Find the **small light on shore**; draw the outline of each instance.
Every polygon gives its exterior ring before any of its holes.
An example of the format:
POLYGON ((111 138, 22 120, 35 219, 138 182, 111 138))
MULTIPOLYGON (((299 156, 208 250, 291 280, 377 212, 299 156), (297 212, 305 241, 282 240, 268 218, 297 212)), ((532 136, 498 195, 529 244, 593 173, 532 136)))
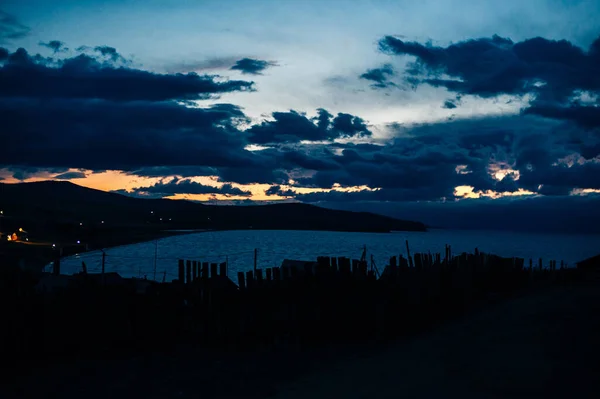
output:
POLYGON ((52 244, 52 247, 55 248, 55 244, 52 244))
POLYGON ((80 240, 77 240, 77 244, 80 244, 80 240))
POLYGON ((101 221, 101 224, 104 224, 104 221, 101 221))
POLYGON ((150 211, 151 214, 155 213, 153 212, 155 211, 150 211))
POLYGON ((81 221, 79 225, 82 226, 83 224, 81 221))

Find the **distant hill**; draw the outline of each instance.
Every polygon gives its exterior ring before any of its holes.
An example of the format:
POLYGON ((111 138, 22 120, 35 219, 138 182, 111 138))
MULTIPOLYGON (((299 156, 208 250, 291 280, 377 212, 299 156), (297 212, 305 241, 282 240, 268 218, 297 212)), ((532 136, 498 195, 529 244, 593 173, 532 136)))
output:
POLYGON ((167 229, 261 229, 314 230, 380 232, 393 231, 426 231, 425 225, 419 222, 407 221, 370 213, 333 210, 300 203, 288 203, 250 206, 230 206, 208 205, 182 200, 154 199, 143 199, 82 187, 69 182, 55 181, 13 184, 0 184, 0 208, 13 218, 47 226, 57 223, 82 223, 99 226, 104 220, 106 226, 133 227, 152 226, 167 229))

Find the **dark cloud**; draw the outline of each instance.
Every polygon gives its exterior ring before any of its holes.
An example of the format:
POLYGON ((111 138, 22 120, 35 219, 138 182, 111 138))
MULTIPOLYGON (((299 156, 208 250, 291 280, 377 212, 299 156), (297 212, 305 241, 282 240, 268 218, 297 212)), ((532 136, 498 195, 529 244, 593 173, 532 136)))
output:
POLYGON ((442 108, 449 109, 453 109, 457 108, 457 105, 455 101, 453 100, 446 100, 443 105, 442 108))
MULTIPOLYGON (((377 191, 364 190, 352 193, 333 192, 298 195, 288 192, 278 194, 309 202, 332 201, 389 201, 438 200, 442 198, 454 198, 454 188, 458 186, 472 186, 475 192, 492 192, 511 193, 523 188, 537 193, 539 184, 546 184, 547 188, 559 185, 550 178, 556 174, 557 169, 549 169, 559 159, 579 152, 585 145, 587 136, 584 131, 575 129, 567 130, 562 124, 530 116, 487 118, 420 125, 407 128, 403 131, 405 137, 399 137, 384 146, 344 144, 341 153, 335 154, 330 151, 318 152, 313 144, 310 151, 298 146, 294 155, 295 163, 316 172, 295 179, 295 186, 330 189, 337 183, 343 187, 365 186, 382 189, 377 191), (499 181, 493 176, 496 170, 505 170, 506 177, 499 181), (532 170, 537 172, 532 175, 528 174, 532 170)), ((577 177, 564 176, 561 180, 569 192, 574 188, 595 188, 598 181, 593 179, 595 168, 588 165, 586 171, 575 167, 562 172, 568 174, 575 173, 577 177)))
POLYGON ((4 151, 0 163, 7 165, 16 164, 41 167, 45 166, 99 170, 106 169, 134 170, 157 165, 174 166, 251 166, 254 157, 252 153, 244 150, 245 143, 235 125, 235 120, 245 116, 237 107, 218 105, 207 108, 191 108, 173 103, 147 102, 113 102, 97 100, 53 100, 9 99, 0 101, 0 136, 4 151))
POLYGON ((531 170, 525 170, 521 172, 520 185, 531 189, 538 190, 538 186, 542 185, 541 193, 547 195, 566 195, 572 190, 577 188, 582 189, 600 189, 600 161, 598 162, 588 162, 584 164, 578 164, 576 163, 571 166, 565 164, 551 165, 544 167, 531 170))
POLYGON ((18 19, 12 15, 0 10, 0 44, 6 43, 9 41, 23 38, 30 34, 30 28, 18 21, 18 19))
POLYGON ((266 121, 253 126, 247 130, 251 142, 258 144, 297 142, 304 140, 313 141, 332 140, 338 138, 357 136, 370 136, 371 133, 366 124, 361 118, 348 114, 340 113, 335 117, 323 109, 319 109, 317 118, 310 119, 303 114, 295 111, 285 112, 274 112, 272 115, 275 121, 266 121))
POLYGON ((251 192, 234 187, 230 184, 225 184, 219 187, 205 185, 189 180, 185 180, 174 179, 168 182, 162 182, 146 187, 139 187, 133 190, 134 192, 141 193, 155 194, 163 196, 168 196, 178 194, 220 194, 228 196, 251 196, 251 192))
POLYGON ((42 167, 22 165, 10 165, 3 164, 9 172, 12 172, 12 177, 18 180, 22 181, 35 176, 41 173, 62 173, 67 171, 67 168, 55 167, 42 167))
POLYGON ((151 166, 130 171, 129 174, 144 177, 154 177, 177 176, 185 177, 206 176, 214 176, 218 174, 217 169, 207 166, 151 166))
POLYGON ((230 69, 240 71, 244 74, 260 75, 266 69, 273 66, 277 66, 276 62, 246 58, 244 58, 237 61, 230 69))
POLYGON ((415 56, 416 60, 407 71, 411 83, 444 87, 450 91, 487 97, 503 94, 522 95, 535 92, 540 100, 564 101, 576 90, 590 90, 595 91, 600 89, 600 65, 597 52, 598 40, 593 44, 588 52, 565 40, 550 40, 539 37, 516 43, 509 39, 496 36, 463 41, 443 47, 404 41, 392 36, 387 36, 379 41, 379 49, 387 54, 415 56))
POLYGON ((586 196, 555 196, 517 197, 494 199, 484 199, 438 202, 431 201, 417 202, 368 201, 350 202, 322 202, 318 205, 338 209, 358 211, 372 211, 393 217, 408 220, 418 220, 433 228, 449 228, 497 230, 573 233, 577 234, 588 233, 600 234, 600 196, 596 195, 586 196))
MULTIPOLYGON (((298 194, 290 190, 270 190, 269 195, 278 195, 287 197, 291 197, 302 202, 312 203, 329 202, 346 202, 369 201, 380 201, 385 202, 389 201, 398 202, 424 200, 437 200, 441 199, 440 192, 432 191, 426 188, 416 189, 402 189, 397 188, 393 189, 361 190, 350 192, 339 191, 335 190, 326 192, 318 192, 303 194, 298 194)), ((451 198, 452 192, 450 191, 446 194, 451 198)))
POLYGON ((385 64, 379 68, 369 69, 359 77, 362 79, 367 80, 374 82, 370 87, 377 88, 386 88, 391 86, 395 86, 395 84, 389 81, 389 78, 395 75, 393 68, 391 64, 385 64))
POLYGON ((62 52, 65 52, 69 50, 66 46, 64 42, 57 40, 50 40, 52 41, 44 42, 39 42, 39 45, 46 47, 52 50, 54 54, 62 52))
POLYGON ((525 113, 534 114, 550 118, 570 120, 586 128, 600 128, 600 105, 592 106, 579 106, 575 105, 567 106, 535 105, 525 110, 525 113))
POLYGON ((106 46, 96 46, 93 50, 103 56, 109 59, 114 62, 121 61, 126 61, 125 57, 124 57, 120 54, 118 52, 114 47, 106 46))
POLYGON ((67 172, 54 176, 54 179, 65 180, 76 179, 81 178, 85 178, 87 177, 85 173, 81 172, 67 172))
POLYGON ((282 191, 281 186, 277 185, 274 185, 272 186, 266 190, 265 189, 265 194, 270 196, 279 195, 282 191))
POLYGON ((111 63, 115 57, 111 47, 101 47, 99 51, 107 56, 109 60, 103 60, 84 54, 62 60, 54 60, 38 56, 30 56, 25 49, 20 48, 8 56, 8 60, 0 69, 0 97, 65 98, 104 99, 114 101, 154 101, 177 100, 199 100, 211 98, 227 92, 254 90, 252 82, 234 80, 217 83, 215 76, 192 74, 160 74, 124 67, 117 67, 111 63))

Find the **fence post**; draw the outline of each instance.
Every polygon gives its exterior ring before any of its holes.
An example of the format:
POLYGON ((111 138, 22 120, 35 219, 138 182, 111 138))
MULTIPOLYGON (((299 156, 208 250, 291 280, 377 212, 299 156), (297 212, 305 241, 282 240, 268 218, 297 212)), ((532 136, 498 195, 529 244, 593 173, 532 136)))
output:
POLYGON ((244 272, 239 272, 237 273, 238 277, 238 285, 240 289, 241 290, 245 289, 245 276, 244 272))
POLYGON ((256 247, 254 250, 254 260, 253 265, 254 263, 253 270, 256 275, 257 265, 257 251, 258 251, 256 247))
POLYGON ((192 283, 191 282, 191 275, 192 277, 191 270, 191 264, 192 266, 191 260, 187 260, 186 263, 186 284, 192 283))
POLYGON ((183 284, 185 281, 184 261, 183 259, 179 259, 178 262, 178 278, 180 283, 183 284))
POLYGON ((102 249, 102 260, 101 267, 102 281, 102 285, 105 286, 105 281, 106 283, 105 276, 105 264, 106 254, 102 249))
POLYGON ((202 265, 202 274, 201 278, 206 281, 209 277, 209 263, 207 262, 203 262, 202 265))

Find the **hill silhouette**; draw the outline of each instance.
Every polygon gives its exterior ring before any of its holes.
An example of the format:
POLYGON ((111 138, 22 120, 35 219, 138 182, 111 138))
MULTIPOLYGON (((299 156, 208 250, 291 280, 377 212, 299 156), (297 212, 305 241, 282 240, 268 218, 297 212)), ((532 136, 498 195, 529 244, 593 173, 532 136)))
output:
POLYGON ((8 184, 0 184, 0 207, 14 218, 39 225, 46 225, 84 223, 88 225, 120 227, 159 227, 165 229, 267 229, 381 232, 392 231, 426 231, 425 224, 418 222, 400 220, 385 216, 364 212, 354 212, 328 209, 301 203, 289 203, 245 206, 219 205, 209 205, 183 200, 155 199, 143 199, 87 188, 65 181, 44 181, 30 183, 8 184))

